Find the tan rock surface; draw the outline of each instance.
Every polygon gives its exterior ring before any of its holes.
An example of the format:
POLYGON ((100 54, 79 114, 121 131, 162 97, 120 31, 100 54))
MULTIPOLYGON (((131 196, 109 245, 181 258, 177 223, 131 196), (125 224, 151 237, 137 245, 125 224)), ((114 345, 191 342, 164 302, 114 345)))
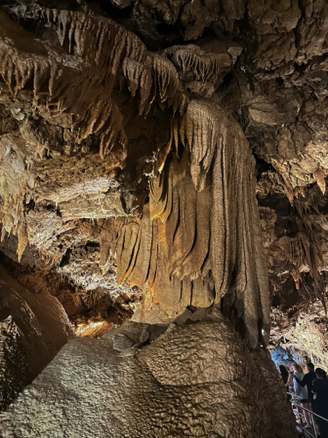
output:
MULTIPOLYGON (((120 352, 112 349, 112 340, 103 338, 99 340, 77 339, 69 342, 43 372, 18 398, 1 417, 0 431, 3 438, 66 437, 139 437, 176 437, 183 436, 198 437, 291 438, 296 436, 293 416, 282 389, 282 383, 267 352, 263 349, 251 352, 243 346, 238 337, 231 329, 230 323, 221 315, 187 312, 184 322, 170 324, 165 332, 150 344, 134 350, 129 346, 120 352)), ((130 324, 124 331, 132 336, 137 332, 138 323, 130 324)), ((153 326, 149 325, 148 330, 152 332, 153 326)))
MULTIPOLYGON (((228 328, 227 339, 238 331, 240 338, 229 353, 237 372, 234 354, 242 339, 266 365, 266 357, 257 349, 269 340, 269 299, 281 317, 273 328, 288 333, 297 316, 313 301, 324 307, 328 280, 328 196, 326 192, 328 131, 327 110, 328 63, 327 58, 328 15, 326 2, 313 0, 260 1, 246 0, 217 1, 97 0, 48 0, 2 0, 0 7, 0 208, 1 248, 17 265, 8 262, 18 279, 38 286, 43 285, 59 298, 78 325, 86 327, 90 322, 120 323, 134 312, 137 321, 163 322, 184 311, 186 306, 219 306, 235 327, 228 328), (262 247, 256 193, 260 207, 265 252, 262 247), (268 268, 269 292, 265 263, 268 268)), ((139 342, 125 333, 116 333, 114 351, 135 355, 139 342)), ((198 433, 206 427, 206 413, 199 427, 196 412, 187 433, 198 433)), ((254 426, 248 418, 248 400, 243 399, 246 434, 254 426)), ((15 329, 5 319, 3 328, 15 340, 15 329)), ((172 370, 172 364, 162 355, 159 361, 172 370)), ((153 372, 167 383, 158 366, 153 372)), ((270 405, 262 411, 264 419, 272 410, 270 405)), ((235 429, 244 432, 237 420, 235 429)), ((188 354, 185 361, 193 369, 188 354)), ((146 328, 141 343, 148 337, 146 328)), ((230 422, 226 434, 232 434, 230 422)), ((273 335, 272 342, 281 342, 273 335)))
POLYGON ((67 341, 69 337, 76 336, 64 310, 56 298, 43 291, 37 294, 29 292, 7 274, 4 268, 0 266, 0 312, 1 318, 0 349, 0 409, 3 410, 17 395, 26 385, 32 381, 50 361, 67 341))

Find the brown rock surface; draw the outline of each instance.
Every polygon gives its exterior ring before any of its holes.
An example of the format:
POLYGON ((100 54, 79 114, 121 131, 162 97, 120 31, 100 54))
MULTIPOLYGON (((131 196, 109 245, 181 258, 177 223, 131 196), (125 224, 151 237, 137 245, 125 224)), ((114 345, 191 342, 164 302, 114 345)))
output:
POLYGON ((134 323, 125 323, 111 339, 77 339, 69 342, 43 372, 19 397, 1 417, 0 432, 4 438, 20 437, 25 438, 41 435, 45 438, 56 436, 104 437, 109 436, 117 438, 131 435, 135 437, 178 437, 182 436, 207 437, 291 438, 296 436, 294 419, 285 396, 282 384, 267 351, 260 349, 251 352, 245 347, 227 319, 218 313, 186 312, 183 318, 161 329, 162 335, 156 326, 134 323), (139 332, 140 341, 146 330, 152 343, 138 349, 128 342, 139 332), (125 345, 118 349, 114 341, 125 332, 125 345), (275 384, 281 389, 279 393, 275 388, 275 384), (49 392, 49 384, 53 387, 49 392))
MULTIPOLYGON (((137 321, 163 323, 179 314, 189 305, 193 308, 215 305, 228 317, 244 343, 255 351, 268 342, 270 300, 272 307, 272 347, 281 343, 285 333, 302 341, 292 326, 303 313, 311 324, 315 324, 313 316, 318 310, 323 344, 310 351, 300 348, 309 357, 325 351, 324 318, 320 313, 325 308, 328 235, 326 180, 328 174, 327 87, 327 55, 328 11, 325 1, 306 0, 266 1, 245 0, 217 1, 94 0, 68 0, 45 2, 41 0, 4 0, 0 6, 0 218, 2 251, 17 264, 9 263, 13 276, 36 289, 44 287, 60 299, 69 315, 83 331, 91 323, 119 324, 133 314, 137 321), (263 231, 264 252, 259 228, 263 231)), ((131 342, 120 336, 117 345, 131 342)), ((15 338, 6 321, 6 330, 15 338)))
MULTIPOLYGON (((264 261, 260 246, 253 170, 254 162, 247 142, 238 124, 220 105, 208 99, 219 88, 225 74, 235 63, 241 46, 228 40, 218 44, 211 38, 200 45, 175 46, 157 53, 150 52, 134 34, 110 19, 98 15, 86 4, 71 10, 48 8, 34 2, 14 10, 4 7, 1 17, 4 31, 2 42, 2 92, 0 102, 12 111, 19 125, 19 133, 1 136, 4 173, 1 195, 4 199, 2 234, 14 234, 18 237, 17 254, 19 262, 28 243, 46 263, 87 291, 109 286, 105 279, 115 284, 107 264, 116 258, 118 278, 140 286, 147 284, 155 301, 169 318, 182 311, 186 304, 205 306, 225 300, 223 308, 252 348, 268 338, 268 301, 264 261), (12 177, 17 165, 24 176, 16 187, 12 177), (41 17, 39 26, 29 27, 28 22, 41 17), (20 15, 20 24, 11 22, 12 14, 20 15), (92 275, 85 275, 94 260, 92 275), (254 267, 250 258, 251 253, 256 254, 254 267), (174 148, 179 158, 172 161, 174 148), (99 245, 99 251, 85 251, 99 245), (246 248, 241 252, 237 251, 238 244, 246 248), (145 120, 140 127, 141 114, 145 120)), ((217 9, 211 4, 202 9, 206 26, 212 22, 217 9)), ((193 7, 184 9, 184 13, 195 13, 193 7)))
POLYGON ((57 300, 45 291, 41 291, 37 294, 29 292, 7 274, 3 267, 0 267, 0 313, 1 317, 0 330, 0 410, 6 408, 23 388, 33 380, 57 353, 70 337, 74 337, 74 332, 65 312, 57 300))

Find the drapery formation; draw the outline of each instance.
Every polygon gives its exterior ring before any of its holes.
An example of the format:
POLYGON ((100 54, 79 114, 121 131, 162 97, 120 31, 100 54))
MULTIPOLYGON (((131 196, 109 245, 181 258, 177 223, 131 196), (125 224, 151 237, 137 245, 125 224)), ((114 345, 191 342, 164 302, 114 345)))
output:
POLYGON ((187 305, 204 306, 219 304, 252 348, 266 340, 268 332, 268 303, 265 264, 259 235, 257 207, 255 199, 254 165, 248 144, 238 123, 210 98, 228 69, 236 61, 236 50, 220 48, 217 53, 208 53, 193 45, 177 46, 155 53, 149 52, 139 38, 112 20, 97 16, 84 2, 75 11, 50 9, 33 3, 11 10, 21 20, 38 20, 44 40, 37 38, 0 10, 0 22, 3 34, 0 40, 0 81, 3 105, 14 99, 13 111, 22 136, 3 138, 2 157, 11 173, 19 160, 23 177, 16 188, 14 209, 8 195, 13 184, 8 176, 3 178, 1 192, 6 208, 1 212, 2 234, 13 233, 18 236, 17 254, 21 257, 27 244, 35 245, 44 261, 59 265, 72 244, 66 236, 59 242, 59 236, 77 231, 79 219, 103 220, 99 226, 100 244, 99 265, 106 264, 108 253, 116 258, 119 280, 146 287, 153 299, 168 316, 174 316, 187 305), (125 207, 124 171, 127 175, 126 159, 130 152, 141 165, 138 178, 149 178, 148 199, 138 206, 138 215, 125 207), (97 143, 99 154, 105 165, 101 166, 89 146, 77 156, 63 148, 58 151, 51 142, 41 135, 34 134, 33 120, 57 127, 61 143, 71 142, 74 148, 90 137, 97 143), (148 149, 146 154, 132 149, 140 137, 148 149), (149 128, 137 130, 141 115, 150 121, 149 128), (51 163, 62 170, 63 180, 52 170, 51 163), (151 173, 146 174, 144 162, 152 163, 151 173), (163 120, 164 136, 157 126, 163 120), (119 178, 114 168, 122 170, 119 178))
POLYGON ((145 206, 143 215, 140 220, 134 220, 125 224, 120 231, 116 249, 120 277, 121 281, 128 278, 132 284, 142 286, 146 283, 152 288, 159 303, 173 317, 174 310, 186 304, 207 306, 219 302, 236 327, 253 347, 263 340, 267 341, 269 322, 269 309, 266 270, 259 231, 257 206, 255 198, 254 163, 246 140, 237 123, 217 104, 204 100, 195 100, 190 102, 183 116, 174 122, 171 147, 176 152, 166 157, 166 164, 159 160, 157 173, 150 181, 149 205, 145 206))

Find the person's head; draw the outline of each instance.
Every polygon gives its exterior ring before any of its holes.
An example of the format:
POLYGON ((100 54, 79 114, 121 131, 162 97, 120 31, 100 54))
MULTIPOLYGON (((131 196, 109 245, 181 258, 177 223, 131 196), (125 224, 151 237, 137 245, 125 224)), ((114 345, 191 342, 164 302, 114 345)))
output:
POLYGON ((302 367, 298 364, 295 362, 294 361, 291 365, 291 367, 290 367, 292 371, 296 372, 297 371, 302 373, 303 371, 302 367))
POLYGON ((323 369, 319 368, 317 368, 316 370, 315 368, 315 373, 317 378, 320 379, 327 379, 327 377, 326 373, 323 369))
POLYGON ((313 363, 309 362, 306 364, 307 370, 309 372, 314 371, 314 367, 313 363))
POLYGON ((298 365, 294 362, 290 364, 289 369, 292 373, 293 372, 296 371, 295 366, 296 365, 298 365))

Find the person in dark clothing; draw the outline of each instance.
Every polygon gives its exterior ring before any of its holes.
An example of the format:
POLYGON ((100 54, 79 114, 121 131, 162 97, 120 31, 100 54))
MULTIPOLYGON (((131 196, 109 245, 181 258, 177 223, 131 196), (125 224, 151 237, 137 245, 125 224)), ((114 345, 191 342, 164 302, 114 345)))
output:
MULTIPOLYGON (((328 381, 327 376, 325 371, 320 368, 315 369, 316 378, 312 384, 312 390, 314 395, 315 405, 315 413, 323 417, 328 419, 328 381)), ((320 438, 328 438, 328 421, 318 418, 315 419, 318 424, 321 432, 320 438)))
POLYGON ((304 376, 302 380, 299 380, 296 376, 295 378, 298 383, 303 387, 307 386, 309 398, 311 404, 311 406, 313 402, 312 383, 316 378, 316 375, 314 371, 314 365, 310 362, 308 362, 306 366, 307 368, 307 372, 304 376))
POLYGON ((286 385, 286 384, 288 380, 289 375, 287 370, 285 366, 281 365, 279 365, 279 369, 281 374, 282 379, 285 385, 286 385))

